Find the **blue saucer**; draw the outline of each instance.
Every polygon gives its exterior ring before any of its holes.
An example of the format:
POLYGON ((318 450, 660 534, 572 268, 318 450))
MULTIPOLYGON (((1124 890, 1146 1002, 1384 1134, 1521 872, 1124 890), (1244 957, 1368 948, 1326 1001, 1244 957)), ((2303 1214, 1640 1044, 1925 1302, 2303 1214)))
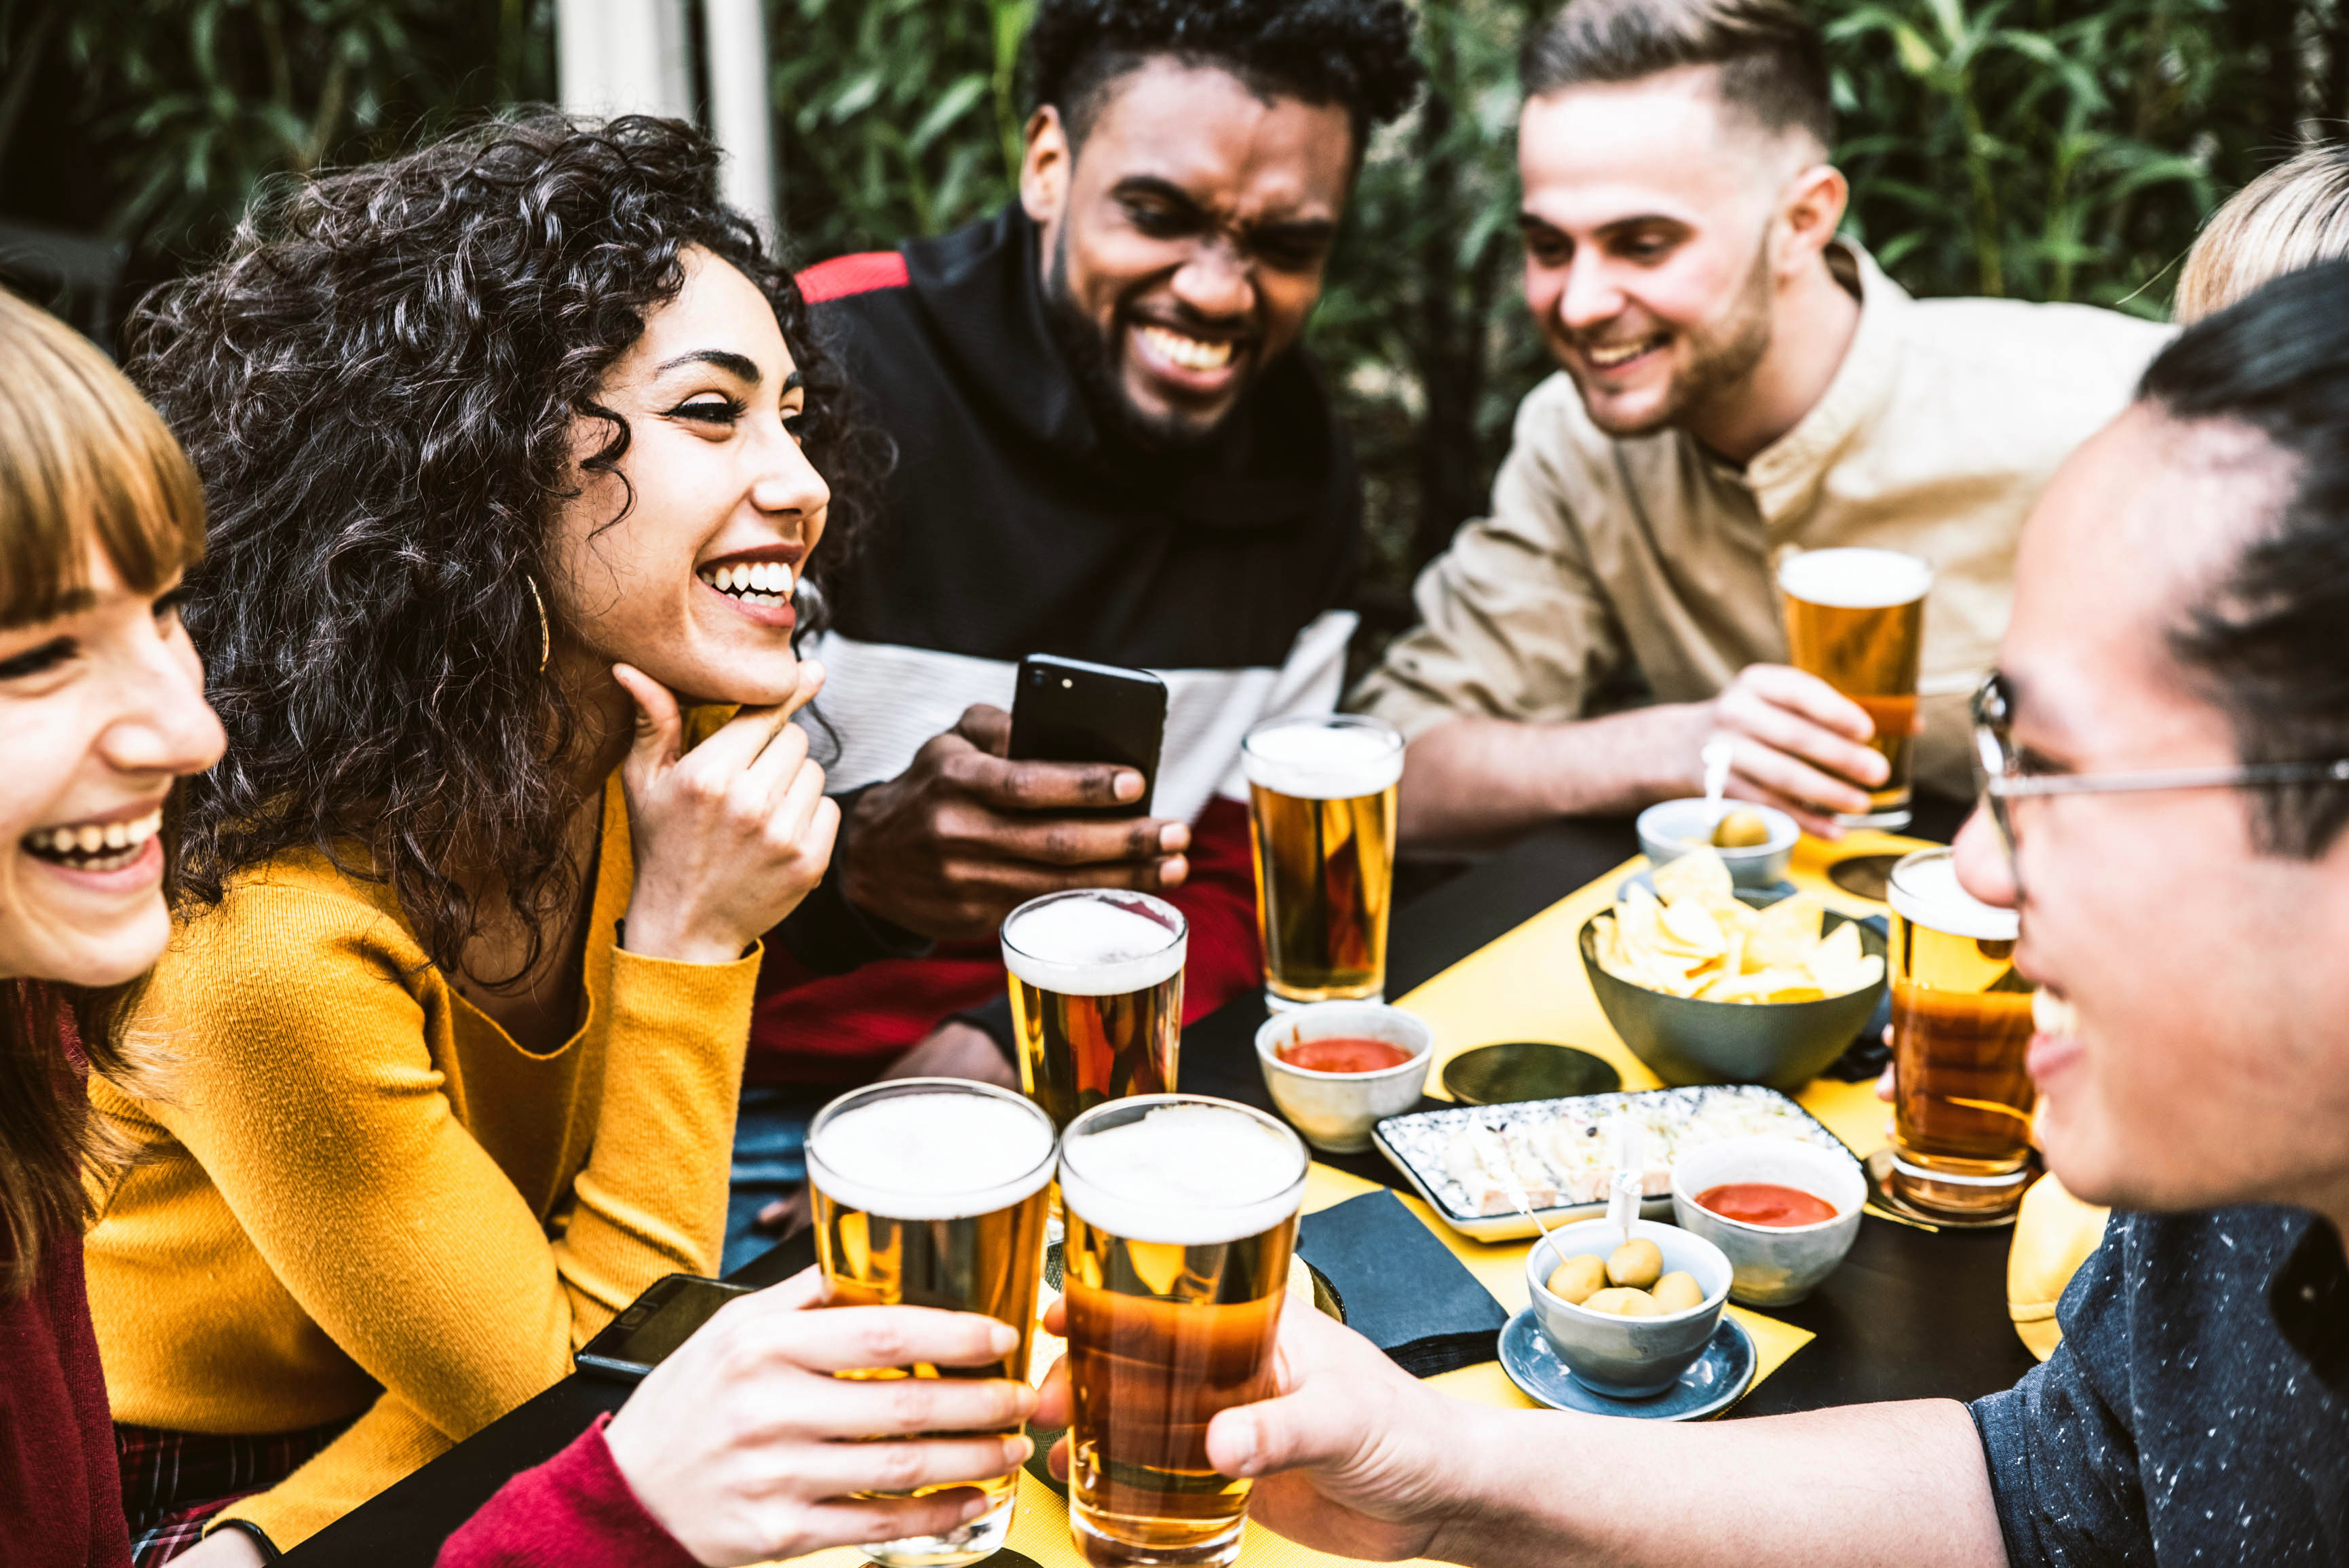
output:
POLYGON ((1759 1359, 1752 1339, 1735 1320, 1724 1315, 1703 1352, 1670 1388, 1651 1397, 1624 1399, 1599 1394, 1576 1379, 1544 1336, 1530 1307, 1516 1313, 1499 1336, 1499 1361, 1513 1382, 1532 1398, 1554 1408, 1646 1419, 1685 1420, 1710 1415, 1730 1405, 1747 1388, 1754 1376, 1759 1359))

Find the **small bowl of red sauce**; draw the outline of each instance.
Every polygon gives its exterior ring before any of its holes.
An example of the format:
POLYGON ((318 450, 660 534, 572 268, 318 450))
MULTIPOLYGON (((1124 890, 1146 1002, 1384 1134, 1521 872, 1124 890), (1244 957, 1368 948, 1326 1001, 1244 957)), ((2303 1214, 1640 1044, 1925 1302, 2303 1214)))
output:
POLYGON ((1425 1023, 1414 1015, 1379 1002, 1325 1002, 1278 1013, 1257 1032, 1257 1050, 1268 1091, 1280 1112, 1317 1150, 1342 1154, 1369 1149, 1372 1127, 1381 1119, 1412 1109, 1421 1099, 1429 1067, 1433 1037, 1425 1023))
POLYGON ((1753 1137, 1721 1140, 1681 1151, 1673 1164, 1671 1191, 1678 1225, 1713 1243, 1729 1258, 1733 1270, 1731 1299, 1750 1306, 1783 1305, 1802 1300, 1837 1267, 1856 1239, 1868 1191, 1863 1167, 1848 1151, 1785 1137, 1753 1137))

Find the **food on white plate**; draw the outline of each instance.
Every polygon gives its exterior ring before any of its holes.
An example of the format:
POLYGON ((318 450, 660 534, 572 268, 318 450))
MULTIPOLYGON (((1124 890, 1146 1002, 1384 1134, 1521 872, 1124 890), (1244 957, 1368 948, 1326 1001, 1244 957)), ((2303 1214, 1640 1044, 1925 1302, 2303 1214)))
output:
POLYGON ((1462 1217, 1491 1218, 1517 1212, 1512 1185, 1537 1212, 1603 1204, 1612 1170, 1612 1147, 1608 1130, 1616 1117, 1628 1116, 1641 1134, 1643 1200, 1669 1198, 1671 1163, 1681 1151, 1723 1139, 1751 1136, 1789 1136, 1840 1150, 1831 1135, 1785 1096, 1758 1086, 1727 1085, 1626 1092, 1581 1098, 1413 1113, 1381 1123, 1381 1144, 1413 1171, 1439 1205, 1462 1217))

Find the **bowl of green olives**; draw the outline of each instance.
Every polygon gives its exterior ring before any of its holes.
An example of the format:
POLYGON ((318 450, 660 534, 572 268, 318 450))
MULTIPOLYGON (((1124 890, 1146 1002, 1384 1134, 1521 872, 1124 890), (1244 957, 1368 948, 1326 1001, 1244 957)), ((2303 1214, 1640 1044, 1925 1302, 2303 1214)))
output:
POLYGON ((1673 1225, 1634 1220, 1629 1230, 1603 1218, 1555 1227, 1527 1253, 1526 1274, 1533 1312, 1545 1337, 1575 1377, 1598 1393, 1613 1398, 1643 1398, 1669 1389, 1705 1349, 1718 1324, 1733 1275, 1728 1258, 1713 1243, 1673 1225))
POLYGON ((1697 847, 1712 847, 1727 866, 1736 887, 1758 890, 1774 890, 1784 881, 1801 830, 1790 816, 1772 807, 1756 803, 1691 798, 1662 801, 1640 813, 1635 825, 1641 850, 1652 865, 1661 865, 1697 847))

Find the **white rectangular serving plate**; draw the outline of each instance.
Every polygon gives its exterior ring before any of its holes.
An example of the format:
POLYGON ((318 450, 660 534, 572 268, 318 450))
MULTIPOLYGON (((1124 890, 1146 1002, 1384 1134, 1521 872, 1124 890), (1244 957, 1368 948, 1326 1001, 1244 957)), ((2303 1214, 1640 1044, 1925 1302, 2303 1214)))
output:
MULTIPOLYGON (((1547 1123, 1569 1111, 1596 1121, 1620 1109, 1638 1109, 1654 1115, 1692 1117, 1710 1097, 1726 1095, 1756 1101, 1754 1109, 1786 1119, 1790 1134, 1857 1160, 1847 1145, 1790 1097, 1757 1084, 1692 1086, 1481 1106, 1461 1106, 1385 1118, 1373 1128, 1373 1144, 1448 1226, 1475 1239, 1495 1242, 1530 1237, 1538 1233, 1534 1219, 1522 1212, 1488 1215, 1464 1214, 1446 1194, 1453 1184, 1443 1169, 1442 1150, 1455 1128, 1471 1120, 1500 1132, 1520 1122, 1547 1123)), ((1604 1200, 1542 1209, 1533 1212, 1548 1226, 1604 1216, 1604 1200)), ((1642 1217, 1670 1221, 1673 1213, 1669 1195, 1643 1199, 1642 1217)))

